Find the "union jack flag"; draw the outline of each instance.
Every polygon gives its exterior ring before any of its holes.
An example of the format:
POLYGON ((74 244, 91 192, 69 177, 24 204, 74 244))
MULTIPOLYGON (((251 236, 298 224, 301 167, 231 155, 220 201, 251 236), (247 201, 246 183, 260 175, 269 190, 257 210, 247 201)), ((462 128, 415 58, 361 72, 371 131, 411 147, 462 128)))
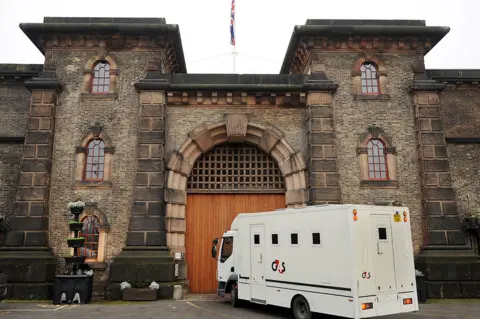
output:
POLYGON ((234 33, 235 15, 235 0, 232 0, 231 11, 231 19, 230 28, 231 40, 230 44, 234 46, 235 46, 235 37, 234 33))

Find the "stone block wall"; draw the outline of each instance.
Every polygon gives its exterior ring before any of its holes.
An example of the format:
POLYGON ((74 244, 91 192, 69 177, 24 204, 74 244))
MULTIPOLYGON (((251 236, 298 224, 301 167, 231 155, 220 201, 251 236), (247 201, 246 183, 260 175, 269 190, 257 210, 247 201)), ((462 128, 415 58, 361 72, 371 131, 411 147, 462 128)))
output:
POLYGON ((412 101, 408 90, 414 77, 413 66, 417 60, 416 55, 384 54, 373 54, 373 61, 382 66, 383 85, 386 89, 379 97, 358 96, 353 69, 357 62, 365 57, 361 54, 336 52, 335 54, 329 53, 312 53, 313 63, 324 65, 326 77, 340 86, 333 96, 332 106, 335 131, 335 141, 337 164, 340 180, 341 199, 343 203, 383 204, 399 201, 410 209, 415 253, 418 253, 422 244, 422 217, 419 167, 417 157, 415 126, 412 101), (388 186, 370 185, 362 179, 361 159, 357 149, 364 138, 369 132, 369 127, 375 127, 382 130, 385 137, 391 141, 392 146, 395 150, 394 159, 396 163, 394 166, 395 180, 388 186))

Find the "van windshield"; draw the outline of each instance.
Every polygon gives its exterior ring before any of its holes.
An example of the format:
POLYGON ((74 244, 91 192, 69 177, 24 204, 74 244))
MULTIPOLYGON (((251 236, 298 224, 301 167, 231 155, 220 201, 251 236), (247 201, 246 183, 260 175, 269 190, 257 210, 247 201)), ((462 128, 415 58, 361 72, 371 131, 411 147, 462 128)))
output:
POLYGON ((224 262, 232 255, 233 249, 233 237, 231 236, 227 237, 224 237, 223 240, 222 249, 221 251, 220 262, 224 262))

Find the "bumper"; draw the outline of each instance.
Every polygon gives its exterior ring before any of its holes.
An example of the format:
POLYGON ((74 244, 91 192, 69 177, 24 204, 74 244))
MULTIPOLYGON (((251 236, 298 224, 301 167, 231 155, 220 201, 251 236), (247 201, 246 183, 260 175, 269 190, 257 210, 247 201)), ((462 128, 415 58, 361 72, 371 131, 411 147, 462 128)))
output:
POLYGON ((412 292, 412 293, 381 295, 373 297, 359 298, 359 305, 360 308, 359 313, 359 318, 367 318, 381 316, 391 315, 403 313, 410 313, 415 312, 419 310, 418 302, 416 294, 412 292), (362 310, 362 304, 370 304, 373 306, 369 309, 362 310))

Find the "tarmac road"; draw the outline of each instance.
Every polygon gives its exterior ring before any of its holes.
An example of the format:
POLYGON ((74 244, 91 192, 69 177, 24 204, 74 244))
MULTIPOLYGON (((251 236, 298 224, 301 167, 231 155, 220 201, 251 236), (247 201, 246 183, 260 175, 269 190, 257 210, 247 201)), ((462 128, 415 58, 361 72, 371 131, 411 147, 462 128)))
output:
MULTIPOLYGON (((288 310, 281 308, 251 305, 241 308, 232 308, 227 302, 219 300, 208 300, 193 297, 183 301, 170 301, 164 300, 153 302, 136 302, 131 303, 121 302, 93 302, 87 305, 53 305, 49 302, 5 302, 0 304, 0 317, 8 318, 37 319, 55 318, 61 319, 65 318, 86 319, 105 319, 109 318, 120 319, 148 319, 152 318, 187 319, 212 318, 219 319, 260 319, 269 318, 274 319, 291 318, 288 310)), ((480 319, 480 299, 478 300, 449 300, 433 301, 428 304, 421 304, 419 313, 380 317, 384 319, 430 319, 434 318, 443 319, 480 319)), ((332 319, 337 317, 327 317, 332 319)))

